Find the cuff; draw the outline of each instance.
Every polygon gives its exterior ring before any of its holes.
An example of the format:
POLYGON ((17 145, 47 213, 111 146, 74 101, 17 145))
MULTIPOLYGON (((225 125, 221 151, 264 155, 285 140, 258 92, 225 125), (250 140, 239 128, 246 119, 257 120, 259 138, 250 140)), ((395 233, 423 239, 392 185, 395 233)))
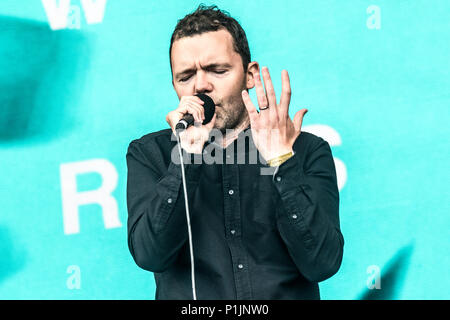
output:
POLYGON ((290 158, 281 164, 280 166, 276 167, 272 178, 276 188, 282 197, 292 190, 297 186, 304 180, 303 168, 300 162, 300 158, 295 154, 290 158))

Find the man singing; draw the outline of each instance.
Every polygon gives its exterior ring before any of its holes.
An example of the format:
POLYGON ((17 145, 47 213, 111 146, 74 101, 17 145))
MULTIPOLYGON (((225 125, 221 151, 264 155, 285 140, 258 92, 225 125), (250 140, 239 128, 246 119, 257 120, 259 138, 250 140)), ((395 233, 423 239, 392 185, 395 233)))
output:
POLYGON ((184 165, 190 215, 197 299, 320 299, 318 283, 334 275, 339 269, 342 259, 344 242, 339 223, 339 194, 333 157, 328 143, 321 138, 301 130, 302 121, 307 109, 300 109, 291 120, 288 113, 291 93, 288 71, 282 70, 282 90, 278 103, 268 69, 251 60, 247 39, 244 31, 237 21, 215 6, 209 7, 201 6, 196 10, 179 21, 172 35, 170 49, 172 83, 179 99, 179 106, 167 114, 166 119, 171 128, 148 134, 131 142, 126 156, 128 169, 127 192, 128 218, 128 246, 137 266, 154 273, 156 284, 156 299, 193 299, 190 247, 188 241, 188 230, 180 162, 173 159, 177 146, 175 126, 186 114, 192 114, 196 123, 180 134, 181 147, 187 157, 201 157, 210 152, 222 162, 193 161, 184 165), (211 97, 215 105, 215 115, 209 123, 202 124, 205 116, 204 103, 196 94, 201 93, 211 97), (258 111, 249 96, 248 90, 254 88, 256 92, 258 111), (249 162, 251 150, 256 150, 261 161, 249 162), (212 131, 221 133, 211 141, 212 131), (243 149, 238 147, 239 141, 245 141, 243 149))

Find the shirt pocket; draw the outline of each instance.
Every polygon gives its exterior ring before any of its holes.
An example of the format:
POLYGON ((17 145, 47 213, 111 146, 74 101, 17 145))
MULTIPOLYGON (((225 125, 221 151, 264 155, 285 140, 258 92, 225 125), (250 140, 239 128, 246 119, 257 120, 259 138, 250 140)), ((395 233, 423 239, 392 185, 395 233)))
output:
POLYGON ((253 202, 254 203, 253 210, 252 220, 257 223, 259 223, 272 228, 277 228, 276 217, 276 197, 277 191, 273 185, 272 176, 261 176, 255 182, 253 186, 254 195, 253 202))

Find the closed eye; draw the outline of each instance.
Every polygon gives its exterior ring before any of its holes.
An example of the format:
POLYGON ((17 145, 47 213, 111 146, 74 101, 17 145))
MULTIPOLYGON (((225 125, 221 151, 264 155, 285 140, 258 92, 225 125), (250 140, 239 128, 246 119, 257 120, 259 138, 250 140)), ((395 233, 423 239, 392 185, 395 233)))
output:
POLYGON ((192 76, 189 76, 179 79, 180 82, 184 82, 190 79, 191 77, 192 76))
MULTIPOLYGON (((210 70, 216 74, 223 74, 228 71, 226 70, 210 70)), ((187 76, 178 80, 181 82, 185 82, 188 81, 191 77, 191 75, 190 75, 188 76, 187 76)))

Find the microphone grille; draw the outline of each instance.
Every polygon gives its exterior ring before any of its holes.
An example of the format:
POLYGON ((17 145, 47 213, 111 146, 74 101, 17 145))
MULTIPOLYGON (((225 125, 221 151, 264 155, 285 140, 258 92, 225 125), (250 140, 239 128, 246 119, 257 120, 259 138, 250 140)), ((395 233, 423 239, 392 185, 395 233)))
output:
POLYGON ((195 95, 205 102, 204 103, 203 107, 204 107, 205 120, 203 121, 203 125, 209 123, 214 115, 215 111, 215 104, 212 98, 205 94, 200 93, 195 95))

